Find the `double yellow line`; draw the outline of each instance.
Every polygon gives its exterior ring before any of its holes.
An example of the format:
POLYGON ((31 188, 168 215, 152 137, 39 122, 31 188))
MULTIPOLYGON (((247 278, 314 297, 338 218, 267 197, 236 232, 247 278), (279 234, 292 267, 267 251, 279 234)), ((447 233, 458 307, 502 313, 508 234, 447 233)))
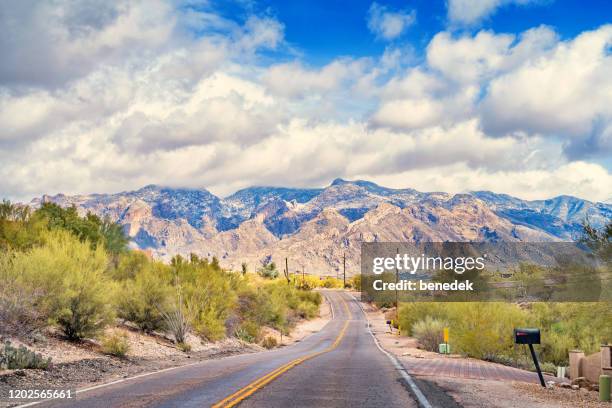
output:
MULTIPOLYGON (((333 350, 339 345, 346 332, 349 322, 348 318, 335 341, 329 347, 321 351, 310 354, 293 360, 288 363, 257 379, 239 390, 213 405, 212 408, 226 408, 233 407, 284 373, 303 362, 333 350)), ((344 299, 340 298, 342 300, 348 316, 350 316, 348 306, 344 299)))

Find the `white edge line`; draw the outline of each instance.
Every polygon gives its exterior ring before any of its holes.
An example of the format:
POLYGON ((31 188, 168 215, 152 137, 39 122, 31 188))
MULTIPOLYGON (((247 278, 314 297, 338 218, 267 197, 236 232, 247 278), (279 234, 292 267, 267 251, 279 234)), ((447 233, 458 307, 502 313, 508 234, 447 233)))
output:
MULTIPOLYGON (((203 363, 210 360, 203 360, 196 362, 187 364, 163 369, 155 371, 140 374, 130 377, 124 378, 106 383, 101 384, 89 387, 78 389, 74 392, 77 394, 83 393, 97 389, 125 382, 132 380, 149 376, 160 373, 174 370, 191 366, 203 363)), ((54 398, 26 403, 28 404, 19 405, 14 408, 23 408, 37 405, 58 399, 57 398, 53 399, 54 398)), ((228 356, 228 358, 235 357, 233 356, 228 356)))
MULTIPOLYGON (((75 393, 78 394, 113 385, 156 374, 204 363, 211 360, 203 360, 196 362, 187 364, 163 369, 155 371, 140 374, 130 377, 124 378, 110 382, 76 390, 75 393)), ((56 400, 58 399, 44 399, 46 400, 35 401, 17 406, 14 408, 24 408, 34 406, 56 400)), ((324 327, 332 320, 334 319, 334 310, 333 303, 329 300, 327 300, 330 306, 332 318, 326 323, 324 327)), ((223 357, 226 358, 230 358, 239 356, 244 354, 238 354, 238 355, 223 357)))
POLYGON ((329 304, 331 312, 331 317, 330 321, 334 319, 335 315, 334 314, 334 309, 333 304, 330 300, 326 298, 326 300, 329 304))
POLYGON ((419 405, 423 408, 432 408, 432 406, 423 393, 419 388, 412 378, 407 372, 400 360, 395 356, 385 350, 382 347, 376 337, 373 333, 367 316, 360 302, 356 299, 354 295, 350 294, 351 297, 355 300, 366 319, 368 330, 374 341, 378 349, 388 357, 400 374, 410 387, 418 401, 419 405))

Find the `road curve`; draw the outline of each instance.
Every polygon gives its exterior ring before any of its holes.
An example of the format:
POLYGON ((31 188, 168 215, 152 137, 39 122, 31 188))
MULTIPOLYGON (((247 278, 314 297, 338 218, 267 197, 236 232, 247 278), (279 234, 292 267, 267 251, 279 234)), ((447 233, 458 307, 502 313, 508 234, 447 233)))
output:
POLYGON ((157 407, 161 408, 182 407, 282 407, 417 407, 397 370, 387 356, 378 349, 355 299, 343 292, 327 290, 324 294, 333 307, 334 317, 322 330, 291 346, 264 352, 240 355, 202 362, 81 392, 75 400, 51 401, 36 406, 43 407, 157 407))

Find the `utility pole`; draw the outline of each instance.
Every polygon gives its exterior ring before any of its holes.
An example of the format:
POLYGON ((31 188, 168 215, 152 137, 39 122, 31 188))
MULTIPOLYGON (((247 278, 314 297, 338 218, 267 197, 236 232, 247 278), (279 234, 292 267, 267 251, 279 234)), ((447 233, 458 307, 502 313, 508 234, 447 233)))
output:
MULTIPOLYGON (((397 265, 397 261, 396 263, 396 275, 395 284, 396 282, 395 289, 395 296, 396 316, 396 321, 399 326, 399 312, 398 293, 398 289, 397 289, 399 277, 399 271, 397 265)), ((399 255, 399 248, 396 249, 396 254, 399 255)))
POLYGON ((346 288, 346 255, 344 251, 343 256, 343 288, 346 288))
POLYGON ((288 284, 290 284, 289 272, 288 265, 288 259, 286 256, 285 261, 286 265, 285 266, 285 274, 288 284))

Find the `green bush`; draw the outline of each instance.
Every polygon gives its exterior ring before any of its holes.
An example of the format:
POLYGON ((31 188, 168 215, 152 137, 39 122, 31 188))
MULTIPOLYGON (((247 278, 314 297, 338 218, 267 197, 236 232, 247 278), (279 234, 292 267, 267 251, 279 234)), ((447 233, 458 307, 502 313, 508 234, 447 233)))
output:
POLYGON ((41 301, 41 294, 33 291, 16 281, 11 277, 4 275, 11 272, 11 260, 12 254, 8 252, 0 254, 0 335, 17 336, 28 336, 35 332, 42 330, 46 326, 48 316, 41 313, 37 306, 41 301))
POLYGON ((322 296, 319 292, 313 291, 301 290, 299 290, 295 292, 300 300, 307 302, 309 302, 317 306, 319 306, 322 302, 322 296))
POLYGON ((358 274, 354 276, 349 281, 352 288, 357 291, 361 291, 361 286, 362 288, 361 281, 361 274, 358 274))
POLYGON ((119 293, 117 304, 117 312, 119 317, 134 323, 145 332, 150 332, 164 328, 164 319, 161 312, 168 307, 168 303, 173 291, 170 283, 168 266, 155 262, 150 262, 138 272, 133 280, 129 279, 123 282, 123 285, 119 293))
POLYGON ((279 273, 274 262, 270 262, 270 263, 263 266, 257 270, 258 275, 265 278, 270 279, 276 279, 279 275, 279 273))
POLYGON ((425 350, 432 351, 438 351, 438 345, 443 342, 443 329, 448 326, 446 322, 428 316, 424 319, 419 321, 413 326, 412 331, 414 336, 425 350))
POLYGON ((134 279, 139 272, 149 265, 152 261, 141 251, 133 250, 135 251, 128 251, 119 255, 118 258, 116 267, 111 270, 111 274, 113 279, 120 281, 128 279, 134 279))
POLYGON ((6 267, 5 278, 10 277, 14 283, 39 299, 36 306, 39 313, 59 325, 67 338, 73 340, 95 336, 113 317, 113 309, 110 300, 113 288, 105 274, 108 264, 108 259, 103 249, 99 247, 93 250, 87 242, 81 242, 69 233, 62 231, 53 231, 44 236, 44 244, 27 251, 14 253, 6 267))
POLYGON ((441 320, 448 320, 449 315, 448 312, 448 307, 444 304, 432 302, 414 302, 410 303, 400 303, 399 312, 399 325, 402 329, 402 332, 409 336, 414 334, 413 329, 414 325, 420 320, 426 319, 428 317, 441 320))
POLYGON ((414 302, 400 305, 400 323, 403 330, 409 335, 416 335, 415 330, 417 322, 429 318, 448 322, 450 333, 450 343, 454 351, 470 356, 494 361, 507 362, 524 368, 529 367, 529 361, 522 363, 524 350, 513 344, 513 329, 517 327, 537 327, 541 329, 542 341, 539 354, 542 361, 555 365, 567 365, 569 350, 579 348, 588 354, 598 351, 600 345, 611 341, 612 313, 609 303, 604 302, 588 303, 534 303, 522 306, 516 304, 491 302, 485 303, 473 302, 453 303, 414 302))
POLYGON ((127 334, 116 330, 110 334, 106 336, 102 339, 102 351, 107 354, 122 358, 126 356, 130 348, 127 334))
MULTIPOLYGON (((136 325, 143 331, 167 330, 178 344, 184 342, 188 328, 203 338, 212 341, 223 338, 228 332, 251 341, 259 341, 262 327, 268 326, 286 334, 300 318, 316 317, 322 299, 320 293, 294 288, 299 282, 295 277, 292 285, 278 279, 278 271, 272 262, 264 266, 259 275, 221 270, 218 258, 210 260, 193 255, 186 258, 175 256, 169 266, 153 261, 141 252, 126 250, 126 239, 119 225, 91 214, 81 217, 76 209, 49 204, 34 212, 5 202, 0 206, 0 332, 8 334, 27 334, 50 325, 58 326, 68 339, 75 340, 95 336, 117 316, 136 325)), ((305 276, 308 287, 341 287, 341 280, 305 276)))
POLYGON ((51 358, 45 358, 40 354, 27 349, 25 346, 15 347, 7 340, 0 348, 0 369, 47 369, 51 362, 51 358))
POLYGON ((187 353, 191 351, 192 348, 190 344, 185 342, 180 342, 176 344, 177 348, 183 352, 187 353))
POLYGON ((311 319, 317 316, 319 311, 319 308, 317 304, 304 301, 300 301, 295 309, 296 315, 304 319, 311 319))
POLYGON ((201 336, 211 341, 219 340, 225 336, 226 332, 225 323, 236 306, 237 296, 232 287, 232 274, 225 272, 213 263, 209 264, 207 260, 201 259, 193 255, 188 262, 179 257, 174 258, 172 264, 176 278, 176 283, 180 288, 185 309, 185 314, 192 328, 201 336))
POLYGON ((328 277, 327 277, 321 282, 321 287, 326 288, 342 288, 343 286, 343 281, 340 279, 328 277))
POLYGON ((241 324, 241 326, 235 331, 234 336, 243 341, 250 343, 254 343, 258 341, 260 337, 261 333, 261 327, 254 322, 250 321, 246 321, 241 324))

